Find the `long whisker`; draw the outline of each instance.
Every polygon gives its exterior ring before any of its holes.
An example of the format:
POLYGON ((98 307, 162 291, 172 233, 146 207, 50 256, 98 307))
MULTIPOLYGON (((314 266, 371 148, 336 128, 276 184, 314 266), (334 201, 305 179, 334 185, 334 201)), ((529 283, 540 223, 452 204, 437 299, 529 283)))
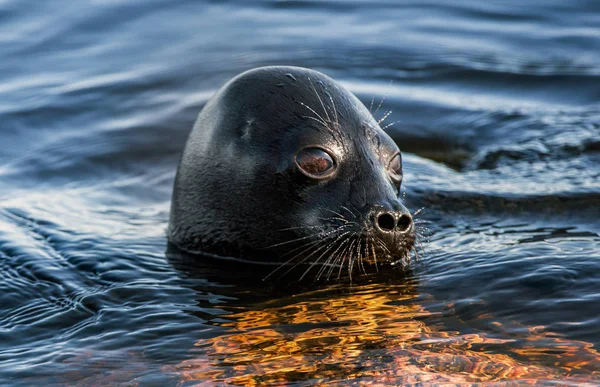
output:
POLYGON ((344 239, 336 249, 328 258, 321 268, 317 274, 316 280, 319 280, 321 276, 325 271, 329 262, 333 260, 334 261, 331 265, 330 272, 334 266, 335 268, 335 261, 337 261, 337 257, 336 255, 338 252, 342 247, 343 246, 348 243, 349 239, 344 239))
MULTIPOLYGON (((263 249, 267 249, 280 246, 299 241, 314 237, 322 236, 326 236, 338 230, 339 229, 336 229, 332 231, 323 231, 319 233, 311 235, 309 235, 301 237, 287 241, 278 243, 266 247, 263 249)), ((339 227, 343 227, 345 226, 341 226, 339 227)))
POLYGON ((413 217, 418 215, 420 213, 425 209, 425 207, 421 207, 412 214, 413 217))
MULTIPOLYGON (((307 105, 302 102, 298 102, 299 104, 308 109, 314 114, 316 115, 316 116, 321 122, 325 127, 329 127, 328 126, 325 119, 318 114, 314 109, 307 105)), ((308 117, 310 117, 309 115, 308 117)))
POLYGON ((321 259, 322 258, 334 247, 335 247, 336 243, 348 233, 351 231, 348 231, 338 236, 334 241, 330 242, 328 246, 329 246, 315 261, 310 264, 309 268, 304 272, 300 278, 301 281, 311 269, 317 264, 318 264, 321 259))
POLYGON ((392 110, 389 110, 389 111, 385 113, 383 117, 377 121, 377 124, 381 124, 382 123, 388 118, 391 113, 392 115, 392 110))
MULTIPOLYGON (((331 246, 329 244, 325 244, 323 245, 314 251, 292 266, 285 272, 281 275, 284 276, 299 265, 306 261, 309 258, 315 254, 320 251, 327 246, 331 246)), ((303 274, 302 278, 304 276, 303 274)))
POLYGON ((313 235, 319 239, 307 243, 296 247, 289 251, 288 251, 281 256, 282 258, 298 250, 307 246, 316 244, 321 243, 329 237, 334 237, 337 232, 341 232, 344 228, 349 227, 351 226, 349 225, 342 225, 333 230, 330 231, 318 238, 321 235, 317 234, 313 235))
POLYGON ((276 268, 266 275, 263 279, 263 281, 268 279, 270 277, 288 264, 290 263, 299 256, 308 251, 312 248, 319 245, 318 244, 322 241, 316 241, 304 246, 308 246, 290 258, 286 261, 282 263, 276 268))
POLYGON ((432 222, 432 221, 421 219, 415 219, 412 221, 416 224, 431 224, 432 222))
POLYGON ((362 270, 365 275, 367 274, 364 265, 362 253, 362 238, 359 236, 361 235, 357 235, 358 242, 357 249, 357 261, 359 266, 362 270))
POLYGON ((336 220, 344 222, 344 224, 354 223, 355 222, 351 222, 344 218, 337 217, 325 218, 324 218, 319 217, 315 219, 317 219, 321 220, 330 221, 336 220))
MULTIPOLYGON (((374 113, 372 114, 374 115, 376 114, 382 105, 385 100, 387 96, 387 91, 382 98, 374 113)), ((393 80, 391 80, 388 86, 388 90, 389 88, 393 84, 393 80)))
MULTIPOLYGON (((291 262, 299 256, 310 250, 314 246, 324 242, 322 240, 327 240, 331 235, 332 232, 329 232, 325 239, 321 239, 309 243, 299 247, 283 255, 284 256, 293 252, 299 249, 304 249, 299 252, 288 260, 284 262, 271 272, 265 277, 264 276, 263 280, 269 279, 268 278, 283 267, 291 262)), ((340 226, 340 227, 333 231, 337 232, 345 226, 340 226)), ((309 257, 309 254, 303 261, 309 257)), ((297 265, 297 264, 292 267, 292 269, 297 265)), ((284 275, 290 271, 288 270, 284 275)), ((314 254, 314 252, 310 254, 314 254)))
MULTIPOLYGON (((351 282, 352 278, 352 272, 354 261, 352 254, 353 256, 354 247, 357 241, 356 237, 352 243, 352 246, 350 250, 349 251, 350 255, 348 259, 348 274, 351 282)), ((340 277, 341 271, 341 267, 338 276, 338 280, 340 277)))
POLYGON ((317 122, 318 122, 324 126, 327 127, 327 124, 321 120, 317 118, 310 116, 302 116, 305 118, 311 119, 317 122))
POLYGON ((316 89, 310 77, 308 79, 315 94, 319 100, 322 106, 324 112, 327 117, 327 122, 331 122, 331 120, 323 102, 316 89))
POLYGON ((352 202, 351 205, 358 214, 360 214, 360 211, 352 202))
MULTIPOLYGON (((350 242, 352 238, 345 238, 340 245, 329 258, 327 262, 331 262, 329 269, 327 273, 327 279, 328 281, 334 269, 337 265, 337 262, 341 259, 347 250, 350 242), (344 249, 340 250, 344 245, 344 249)), ((323 270, 319 272, 318 279, 325 271, 325 267, 322 267, 323 270)))
POLYGON ((379 271, 379 270, 378 266, 376 250, 374 244, 374 240, 372 236, 370 238, 371 243, 370 244, 374 259, 376 270, 378 273, 379 271))
MULTIPOLYGON (((338 212, 328 209, 325 209, 325 210, 333 213, 337 215, 342 218, 347 220, 345 216, 344 216, 338 212)), ((344 208, 343 205, 342 208, 344 208)))
MULTIPOLYGON (((341 278, 341 271, 343 267, 344 257, 352 248, 352 244, 353 244, 351 236, 347 239, 349 242, 344 250, 340 253, 333 264, 337 264, 338 260, 340 261, 339 266, 339 270, 337 279, 341 278)), ((328 274, 327 278, 328 280, 333 271, 333 265, 328 274)))
MULTIPOLYGON (((317 245, 318 245, 323 242, 323 239, 317 239, 301 245, 295 248, 284 253, 281 257, 282 258, 294 253, 300 249, 304 249, 298 254, 301 254, 307 250, 309 250, 312 246, 317 245)), ((295 258, 297 255, 293 257, 295 258)))
POLYGON ((335 124, 339 126, 338 114, 337 111, 335 103, 330 93, 327 93, 329 97, 331 103, 333 107, 335 119, 335 124))
POLYGON ((398 120, 394 121, 381 128, 382 130, 386 130, 387 128, 391 127, 397 123, 401 122, 403 120, 398 120))
POLYGON ((357 215, 349 209, 347 207, 343 206, 340 207, 344 209, 347 211, 356 219, 357 217, 357 215))
POLYGON ((322 225, 314 225, 310 226, 299 226, 283 228, 276 231, 286 231, 290 230, 307 229, 320 228, 324 228, 324 226, 322 225))
POLYGON ((391 252, 387 246, 383 242, 382 240, 377 237, 376 236, 376 241, 380 247, 382 247, 387 253, 391 255, 391 252))

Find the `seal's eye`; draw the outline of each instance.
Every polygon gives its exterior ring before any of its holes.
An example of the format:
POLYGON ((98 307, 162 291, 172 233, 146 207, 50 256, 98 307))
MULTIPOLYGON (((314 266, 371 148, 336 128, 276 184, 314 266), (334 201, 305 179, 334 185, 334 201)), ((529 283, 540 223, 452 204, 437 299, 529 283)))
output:
POLYGON ((401 154, 399 153, 392 157, 390 161, 388 168, 390 175, 392 179, 395 183, 400 183, 402 180, 402 163, 401 154))
POLYGON ((335 163, 331 155, 322 149, 318 148, 307 148, 300 151, 296 156, 296 163, 301 172, 310 177, 316 179, 322 179, 330 176, 335 171, 335 163))

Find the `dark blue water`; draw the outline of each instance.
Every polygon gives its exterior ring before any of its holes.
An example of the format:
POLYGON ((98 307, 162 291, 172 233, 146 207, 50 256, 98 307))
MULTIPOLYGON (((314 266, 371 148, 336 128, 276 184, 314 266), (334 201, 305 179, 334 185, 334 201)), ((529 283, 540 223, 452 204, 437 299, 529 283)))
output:
POLYGON ((288 385, 292 386, 493 382, 600 383, 600 41, 600 3, 596 1, 504 1, 493 4, 472 0, 450 2, 408 1, 36 1, 3 0, 0 9, 0 385, 288 385), (351 283, 323 283, 304 289, 276 289, 246 278, 234 267, 203 265, 166 254, 166 231, 172 183, 179 156, 197 113, 214 92, 231 77, 253 67, 275 64, 303 66, 322 71, 348 86, 367 105, 385 99, 377 117, 392 109, 389 132, 404 152, 406 203, 412 210, 421 209, 423 250, 406 275, 389 278, 363 278, 351 283))

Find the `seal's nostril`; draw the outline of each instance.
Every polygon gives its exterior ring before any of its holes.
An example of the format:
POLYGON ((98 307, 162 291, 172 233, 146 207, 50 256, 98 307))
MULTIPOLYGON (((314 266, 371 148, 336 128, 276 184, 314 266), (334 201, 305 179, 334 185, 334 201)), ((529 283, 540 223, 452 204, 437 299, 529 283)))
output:
POLYGON ((398 221, 397 226, 398 230, 403 232, 409 229, 411 225, 412 221, 411 217, 405 214, 404 214, 402 215, 401 215, 398 221))
POLYGON ((391 214, 385 213, 379 215, 377 219, 378 225, 382 230, 387 231, 391 231, 393 230, 395 226, 395 222, 394 218, 391 214))

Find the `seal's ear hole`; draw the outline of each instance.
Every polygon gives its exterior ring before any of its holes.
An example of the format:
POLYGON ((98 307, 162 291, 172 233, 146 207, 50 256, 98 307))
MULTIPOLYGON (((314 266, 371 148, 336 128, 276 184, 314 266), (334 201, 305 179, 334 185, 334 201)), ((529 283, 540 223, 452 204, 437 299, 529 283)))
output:
POLYGON ((295 155, 295 162, 299 170, 308 177, 315 179, 323 179, 331 176, 335 170, 336 164, 333 157, 326 151, 320 148, 312 147, 303 149, 295 155))

